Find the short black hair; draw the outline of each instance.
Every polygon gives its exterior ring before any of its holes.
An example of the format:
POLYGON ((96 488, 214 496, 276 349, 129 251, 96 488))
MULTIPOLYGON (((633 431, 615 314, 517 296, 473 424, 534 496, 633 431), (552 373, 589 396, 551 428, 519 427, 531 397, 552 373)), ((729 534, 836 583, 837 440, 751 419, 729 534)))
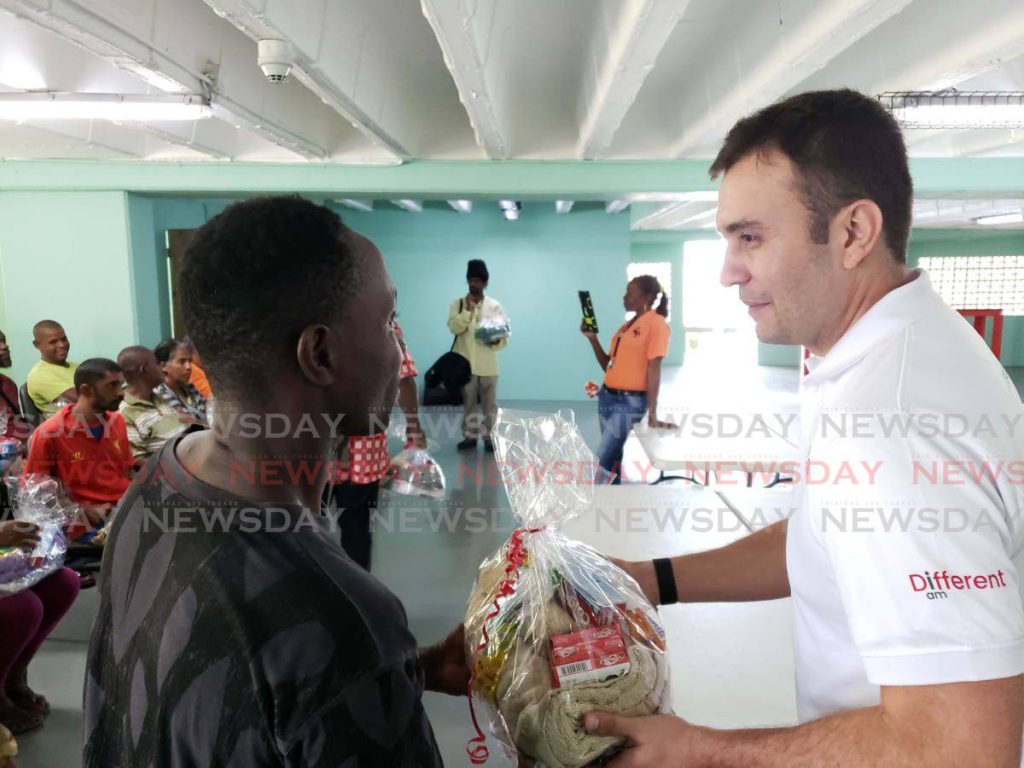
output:
POLYGON ((249 393, 255 384, 266 380, 268 362, 276 361, 297 339, 302 330, 311 325, 332 323, 340 317, 357 281, 354 236, 335 212, 298 196, 256 198, 233 204, 201 227, 187 250, 181 274, 182 313, 185 325, 202 357, 209 378, 219 392, 249 393))
POLYGON ((184 341, 172 338, 164 340, 158 343, 154 349, 153 352, 159 364, 165 364, 173 357, 175 350, 179 347, 183 346, 187 347, 191 346, 184 341))
POLYGON ((121 373, 122 369, 112 360, 104 358, 89 358, 79 364, 74 373, 73 381, 76 393, 83 384, 93 385, 99 380, 112 373, 121 373))
POLYGON ((811 215, 811 241, 818 243, 827 243, 829 220, 844 206, 858 199, 871 199, 882 211, 885 243, 896 261, 905 263, 911 224, 913 188, 903 136, 895 118, 875 99, 847 88, 799 94, 767 107, 735 123, 710 168, 711 177, 715 179, 753 151, 765 155, 774 150, 781 152, 796 166, 805 205, 811 215))
POLYGON ((33 329, 33 336, 44 330, 54 330, 59 329, 63 330, 63 326, 59 322, 48 319, 43 319, 34 324, 33 329))

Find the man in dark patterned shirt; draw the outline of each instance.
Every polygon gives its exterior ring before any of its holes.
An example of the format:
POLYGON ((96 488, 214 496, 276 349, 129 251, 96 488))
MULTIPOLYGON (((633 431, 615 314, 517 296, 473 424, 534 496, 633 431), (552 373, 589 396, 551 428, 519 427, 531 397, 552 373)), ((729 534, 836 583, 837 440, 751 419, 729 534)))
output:
POLYGON ((371 413, 388 413, 395 399, 401 355, 392 330, 394 291, 378 252, 369 242, 346 229, 332 212, 298 198, 261 199, 236 204, 201 228, 185 259, 181 286, 185 322, 202 354, 219 401, 213 429, 169 441, 137 478, 117 510, 104 557, 100 609, 91 639, 85 692, 86 768, 240 767, 434 766, 442 763, 421 699, 423 688, 463 694, 468 680, 461 627, 436 646, 419 652, 398 599, 345 555, 318 505, 332 460, 347 435, 371 434, 371 413), (274 414, 274 430, 250 427, 274 414), (294 428, 281 437, 282 417, 294 428))

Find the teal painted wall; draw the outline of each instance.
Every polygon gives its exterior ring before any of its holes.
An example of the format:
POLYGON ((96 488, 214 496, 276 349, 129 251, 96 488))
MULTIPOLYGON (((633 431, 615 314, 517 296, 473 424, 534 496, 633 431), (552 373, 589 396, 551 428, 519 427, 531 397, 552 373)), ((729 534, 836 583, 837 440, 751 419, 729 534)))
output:
POLYGON ((682 320, 682 295, 683 249, 682 242, 638 242, 634 240, 630 246, 630 261, 634 263, 655 262, 669 262, 672 266, 672 285, 670 289, 672 297, 669 308, 671 333, 669 351, 663 363, 670 365, 682 365, 684 361, 685 335, 682 320))
POLYGON ((450 347, 452 338, 446 327, 448 303, 466 292, 465 266, 469 258, 484 258, 491 274, 488 292, 505 305, 514 331, 509 346, 499 354, 501 373, 499 398, 584 400, 583 385, 589 379, 600 381, 602 374, 585 339, 579 333, 580 315, 577 289, 591 290, 605 348, 623 313, 621 302, 630 252, 628 216, 606 214, 602 208, 574 210, 569 215, 557 215, 550 203, 526 204, 518 222, 505 221, 493 204, 479 204, 470 215, 457 213, 446 205, 415 214, 381 208, 371 213, 340 211, 347 224, 374 242, 381 251, 399 293, 400 322, 421 372, 450 347))
POLYGON ((0 192, 0 264, 2 268, 2 314, 14 364, 9 375, 22 384, 30 367, 38 360, 38 353, 32 345, 31 327, 44 317, 62 322, 71 342, 71 359, 78 361, 94 356, 115 357, 123 347, 137 342, 139 331, 134 278, 138 276, 133 263, 127 200, 124 192, 0 192))
MULTIPOLYGON (((501 376, 499 395, 505 399, 584 400, 583 385, 587 379, 600 380, 601 373, 586 341, 578 331, 580 319, 577 289, 591 290, 606 346, 616 320, 622 316, 621 300, 630 253, 628 216, 608 216, 601 206, 580 206, 568 215, 556 215, 550 203, 526 204, 518 222, 507 222, 493 204, 478 204, 470 215, 458 213, 445 204, 429 204, 417 215, 380 203, 372 214, 336 207, 347 225, 372 240, 380 249, 399 294, 400 323, 422 374, 452 342, 446 325, 448 302, 465 293, 465 267, 469 258, 483 258, 491 274, 489 290, 508 310, 513 328, 512 341, 500 354, 501 376)), ((230 201, 213 199, 152 198, 154 235, 162 252, 165 229, 194 228, 222 210, 230 201)))
POLYGON ((128 216, 131 250, 131 259, 134 305, 138 328, 138 343, 152 347, 169 334, 170 324, 170 308, 167 299, 167 285, 166 252, 162 233, 156 233, 152 199, 129 193, 127 197, 128 216))
MULTIPOLYGON (((912 235, 908 251, 908 263, 915 267, 921 257, 1024 255, 1024 232, 1004 230, 987 231, 969 230, 916 230, 912 235)), ((1005 367, 1024 367, 1024 316, 1006 316, 1004 322, 1001 361, 1005 367)))

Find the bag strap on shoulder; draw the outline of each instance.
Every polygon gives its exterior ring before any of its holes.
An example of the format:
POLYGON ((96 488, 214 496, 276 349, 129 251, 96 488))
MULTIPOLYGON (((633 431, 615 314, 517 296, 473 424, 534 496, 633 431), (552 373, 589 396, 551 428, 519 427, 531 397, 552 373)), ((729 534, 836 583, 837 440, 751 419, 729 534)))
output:
MULTIPOLYGON (((453 341, 449 351, 452 352, 457 341, 458 336, 453 334, 453 341)), ((459 305, 459 313, 463 312, 464 303, 464 299, 460 298, 459 305)))

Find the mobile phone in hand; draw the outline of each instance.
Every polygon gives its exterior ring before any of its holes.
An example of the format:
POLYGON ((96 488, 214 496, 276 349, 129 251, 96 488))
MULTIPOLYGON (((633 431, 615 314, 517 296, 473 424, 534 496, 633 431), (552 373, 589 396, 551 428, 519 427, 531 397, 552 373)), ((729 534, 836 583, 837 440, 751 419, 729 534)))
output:
POLYGON ((579 290, 578 292, 583 318, 583 322, 588 329, 596 333, 598 332, 598 326, 592 303, 590 292, 586 290, 579 290))

